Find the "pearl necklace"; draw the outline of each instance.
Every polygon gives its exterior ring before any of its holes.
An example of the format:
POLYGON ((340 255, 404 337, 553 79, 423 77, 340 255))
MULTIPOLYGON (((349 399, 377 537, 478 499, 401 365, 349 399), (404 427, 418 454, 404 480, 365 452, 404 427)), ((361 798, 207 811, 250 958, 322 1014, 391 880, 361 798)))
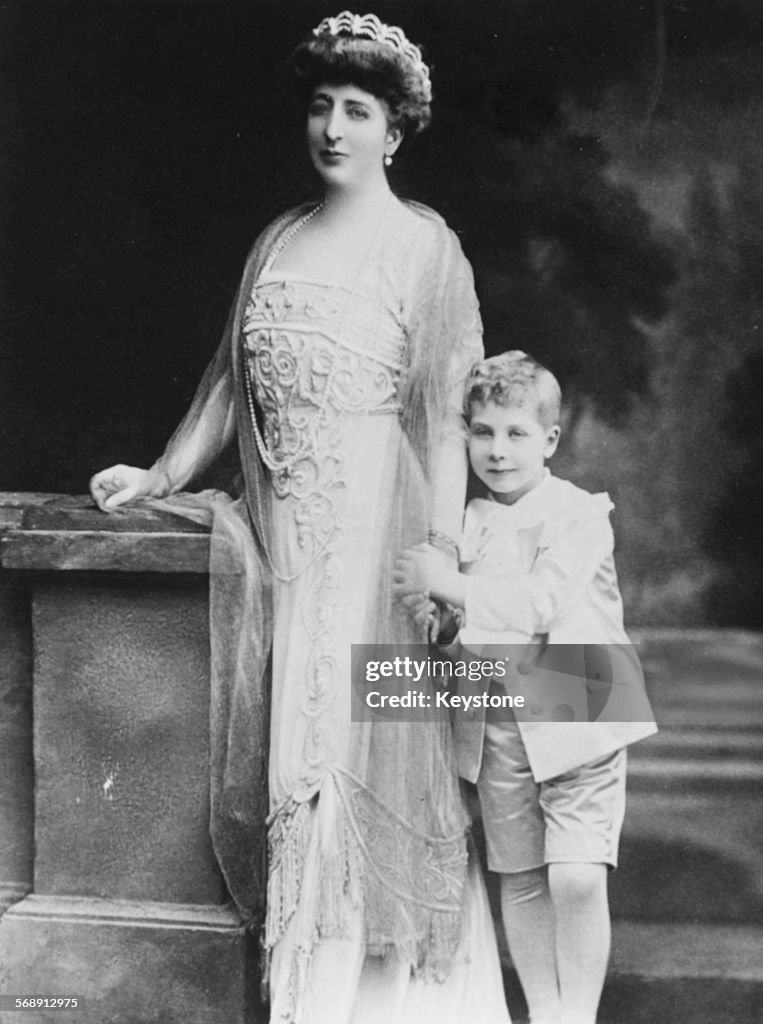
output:
POLYGON ((291 242, 293 239, 311 219, 321 212, 324 206, 323 201, 296 221, 285 233, 273 249, 262 270, 262 274, 268 273, 278 257, 291 242))
MULTIPOLYGON (((288 471, 309 451, 310 444, 303 441, 296 450, 280 460, 274 458, 268 449, 258 423, 256 414, 253 383, 251 373, 247 364, 245 372, 246 398, 257 451, 264 465, 273 473, 288 471)), ((324 208, 323 201, 294 222, 275 245, 262 269, 261 274, 268 273, 278 257, 287 247, 303 227, 324 208)), ((330 377, 326 382, 327 390, 332 382, 334 369, 332 365, 330 377)))
MULTIPOLYGON (((290 473, 294 466, 312 450, 312 441, 303 439, 296 449, 281 459, 276 459, 268 449, 257 420, 254 387, 251 371, 247 359, 244 374, 246 399, 256 447, 263 464, 273 473, 278 474, 283 472, 290 473)), ((323 201, 296 221, 284 234, 274 247, 263 267, 260 276, 269 272, 278 257, 310 220, 322 210, 324 206, 323 201)), ((318 409, 318 421, 325 420, 328 410, 332 388, 338 368, 338 360, 335 352, 324 386, 322 401, 318 409)), ((358 269, 355 280, 359 277, 385 218, 392 197, 391 193, 358 269)), ((345 306, 340 327, 340 333, 347 310, 345 306)))
MULTIPOLYGON (((285 473, 290 475, 293 468, 300 460, 310 455, 314 442, 302 440, 297 449, 280 460, 274 458, 268 449, 258 423, 255 396, 255 387, 249 360, 244 359, 243 380, 247 406, 256 448, 263 466, 275 474, 285 473)), ((263 541, 267 561, 276 578, 287 583, 296 579, 328 550, 332 535, 328 534, 306 562, 294 572, 287 572, 278 568, 268 543, 263 541)), ((277 257, 311 218, 319 213, 325 204, 321 203, 296 221, 275 245, 259 274, 258 279, 272 267, 277 257)), ((326 379, 322 399, 317 411, 319 421, 324 421, 329 411, 332 386, 338 371, 338 358, 335 351, 326 379)), ((384 221, 391 198, 387 202, 356 273, 353 287, 349 289, 348 300, 368 258, 384 221)), ((257 521, 262 524, 266 522, 267 516, 262 506, 259 488, 255 486, 255 501, 257 509, 257 521)), ((347 313, 346 304, 340 322, 340 335, 347 313)))

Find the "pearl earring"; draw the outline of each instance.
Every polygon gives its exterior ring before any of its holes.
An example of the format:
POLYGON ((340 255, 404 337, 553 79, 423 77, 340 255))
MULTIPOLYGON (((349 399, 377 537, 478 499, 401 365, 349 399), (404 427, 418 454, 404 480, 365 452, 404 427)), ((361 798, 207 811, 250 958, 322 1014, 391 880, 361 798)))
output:
POLYGON ((384 157, 384 162, 385 166, 389 167, 392 164, 393 160, 392 156, 390 154, 386 154, 384 157))

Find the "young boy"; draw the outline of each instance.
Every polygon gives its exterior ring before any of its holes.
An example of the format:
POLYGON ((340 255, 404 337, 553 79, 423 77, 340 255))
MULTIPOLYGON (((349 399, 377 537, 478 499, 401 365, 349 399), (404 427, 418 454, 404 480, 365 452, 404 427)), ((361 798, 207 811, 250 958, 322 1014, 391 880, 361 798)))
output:
MULTIPOLYGON (((467 383, 465 406, 470 466, 487 493, 467 506, 459 572, 436 550, 426 545, 406 552, 397 565, 396 584, 403 598, 420 593, 461 610, 464 619, 458 640, 470 652, 498 643, 515 654, 532 641, 531 654, 517 660, 507 686, 529 693, 524 710, 457 714, 454 725, 460 774, 477 784, 487 842, 489 868, 500 873, 502 917, 510 951, 524 991, 533 1024, 594 1024, 606 972, 610 938, 606 870, 615 867, 625 799, 625 745, 656 731, 640 682, 639 667, 623 628, 622 607, 614 565, 609 497, 594 495, 549 474, 544 461, 555 453, 559 438, 560 387, 552 374, 524 353, 515 350, 479 363, 467 383), (598 672, 569 666, 576 652, 599 651, 598 672), (573 693, 570 679, 582 674, 576 695, 556 703, 560 693, 573 693), (611 696, 614 711, 627 721, 601 715, 611 696), (551 670, 535 672, 544 663, 537 651, 545 651, 551 670), (532 676, 540 677, 539 689, 531 689, 532 676)), ((505 693, 507 682, 494 676, 489 694, 505 693)))

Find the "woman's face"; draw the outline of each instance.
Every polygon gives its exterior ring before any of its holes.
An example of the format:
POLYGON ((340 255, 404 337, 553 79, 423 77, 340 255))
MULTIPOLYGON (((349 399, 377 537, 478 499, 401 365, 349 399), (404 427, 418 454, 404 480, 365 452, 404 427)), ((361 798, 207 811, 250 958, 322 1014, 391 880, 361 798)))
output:
POLYGON ((327 186, 357 188, 384 174, 384 156, 393 154, 399 146, 402 136, 400 129, 390 126, 388 104, 373 95, 353 85, 324 85, 315 88, 310 100, 307 123, 307 136, 310 158, 317 171, 327 186))

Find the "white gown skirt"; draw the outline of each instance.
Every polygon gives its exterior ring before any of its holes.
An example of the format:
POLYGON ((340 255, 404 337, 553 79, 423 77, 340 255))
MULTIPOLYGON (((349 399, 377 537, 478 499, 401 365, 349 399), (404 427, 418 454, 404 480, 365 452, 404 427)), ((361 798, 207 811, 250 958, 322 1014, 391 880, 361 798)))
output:
MULTIPOLYGON (((366 956, 361 912, 348 896, 343 905, 341 934, 319 934, 314 902, 326 846, 334 832, 338 801, 333 766, 347 765, 353 743, 350 704, 351 639, 363 636, 376 568, 390 555, 385 549, 387 520, 397 499, 390 474, 383 470, 399 456, 400 427, 396 416, 356 417, 332 453, 339 476, 352 486, 330 488, 333 540, 294 578, 276 585, 270 767, 271 809, 295 800, 311 816, 301 854, 301 876, 281 922, 283 932, 272 947, 270 972, 271 1024, 462 1024, 469 1019, 485 1024, 509 1024, 492 919, 479 866, 475 859, 468 870, 461 945, 445 981, 439 982, 414 976, 409 965, 395 957, 366 956)), ((305 533, 321 519, 298 521, 297 510, 305 511, 295 499, 272 496, 271 508, 276 548, 283 564, 297 564, 321 537, 305 533)))

